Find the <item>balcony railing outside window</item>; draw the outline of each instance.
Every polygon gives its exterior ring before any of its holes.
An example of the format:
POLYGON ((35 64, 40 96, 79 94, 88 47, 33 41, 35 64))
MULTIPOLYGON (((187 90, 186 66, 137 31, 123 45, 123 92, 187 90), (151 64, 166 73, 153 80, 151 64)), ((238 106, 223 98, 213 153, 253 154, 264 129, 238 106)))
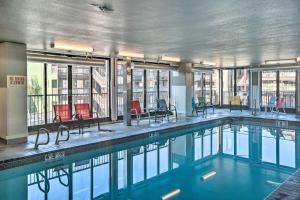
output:
POLYGON ((53 106, 57 104, 68 104, 71 99, 72 103, 72 108, 74 113, 74 103, 89 103, 93 112, 98 112, 99 117, 109 117, 109 100, 108 69, 107 60, 105 66, 71 66, 60 64, 28 63, 28 81, 31 81, 28 85, 27 106, 27 110, 28 126, 40 125, 53 122, 54 116, 53 106), (70 72, 70 66, 72 70, 71 72, 72 80, 68 77, 70 72), (47 87, 46 92, 43 88, 46 83, 47 87), (68 93, 70 88, 72 91, 72 95, 68 93), (47 77, 44 76, 46 70, 47 77), (47 102, 47 107, 44 106, 47 102))

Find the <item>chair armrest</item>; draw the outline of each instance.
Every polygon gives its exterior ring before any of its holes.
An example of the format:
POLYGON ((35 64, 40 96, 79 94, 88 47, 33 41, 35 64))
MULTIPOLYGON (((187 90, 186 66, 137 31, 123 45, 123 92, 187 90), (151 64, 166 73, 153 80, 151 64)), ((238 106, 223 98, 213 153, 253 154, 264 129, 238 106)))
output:
POLYGON ((138 113, 136 109, 135 109, 131 109, 131 115, 136 115, 137 117, 138 113))
POLYGON ((72 115, 72 119, 82 120, 80 119, 82 119, 82 115, 80 113, 76 113, 72 115))
POLYGON ((99 117, 99 116, 98 112, 94 111, 96 112, 92 112, 92 118, 95 113, 96 115, 97 120, 99 117))
POLYGON ((53 123, 61 122, 61 117, 59 115, 55 115, 54 120, 53 118, 53 123))
POLYGON ((170 111, 173 107, 174 110, 176 110, 176 106, 174 105, 170 105, 169 109, 170 111))
POLYGON ((154 108, 144 108, 144 112, 149 112, 150 114, 151 111, 155 112, 157 110, 154 108))

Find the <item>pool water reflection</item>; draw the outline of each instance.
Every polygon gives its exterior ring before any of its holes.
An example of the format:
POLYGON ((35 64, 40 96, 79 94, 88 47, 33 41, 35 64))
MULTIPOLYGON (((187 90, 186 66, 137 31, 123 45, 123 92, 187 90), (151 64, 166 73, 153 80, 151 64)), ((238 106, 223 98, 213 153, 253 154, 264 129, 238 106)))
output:
POLYGON ((175 195, 171 199, 263 199, 275 188, 273 183, 281 183, 299 167, 300 138, 298 130, 283 129, 250 125, 232 124, 196 130, 180 134, 176 133, 176 137, 171 134, 151 141, 138 141, 134 143, 120 145, 115 149, 108 149, 100 153, 91 152, 80 155, 75 155, 71 158, 67 158, 58 165, 48 167, 54 164, 40 163, 8 170, 0 172, 0 189, 3 199, 13 200, 20 199, 28 199, 32 200, 47 199, 158 199, 175 191, 175 195), (203 176, 212 172, 213 175, 204 180, 203 176))

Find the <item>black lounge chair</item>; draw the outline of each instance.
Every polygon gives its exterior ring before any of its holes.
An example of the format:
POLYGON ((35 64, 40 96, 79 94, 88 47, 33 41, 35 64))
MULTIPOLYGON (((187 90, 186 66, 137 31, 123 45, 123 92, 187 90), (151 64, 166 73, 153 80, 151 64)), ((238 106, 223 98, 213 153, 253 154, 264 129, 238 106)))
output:
POLYGON ((168 106, 165 100, 166 99, 158 99, 157 102, 157 109, 155 111, 155 123, 157 119, 157 118, 161 117, 162 118, 167 117, 167 118, 169 122, 169 117, 173 111, 175 113, 175 117, 177 121, 177 111, 175 105, 172 105, 168 106))

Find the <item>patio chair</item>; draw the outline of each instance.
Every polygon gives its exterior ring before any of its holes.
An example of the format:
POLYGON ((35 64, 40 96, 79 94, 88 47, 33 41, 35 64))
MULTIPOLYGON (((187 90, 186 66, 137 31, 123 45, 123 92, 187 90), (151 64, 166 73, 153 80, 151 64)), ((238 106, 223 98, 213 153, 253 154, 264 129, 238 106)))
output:
POLYGON ((139 125, 139 124, 141 117, 145 117, 144 116, 148 118, 149 122, 150 125, 150 112, 146 109, 142 110, 140 104, 139 100, 132 100, 131 103, 131 115, 136 117, 137 121, 137 125, 139 125))
POLYGON ((275 97, 274 95, 270 97, 268 104, 268 106, 270 110, 270 112, 272 112, 276 111, 276 107, 275 109, 276 103, 276 95, 275 97))
POLYGON ((207 109, 212 108, 213 110, 213 114, 214 112, 215 106, 211 103, 207 103, 206 100, 207 99, 203 96, 199 97, 198 98, 198 105, 199 107, 203 107, 207 115, 207 109))
POLYGON ((80 120, 77 114, 72 114, 72 110, 70 105, 68 104, 56 104, 58 105, 53 105, 54 115, 53 123, 58 123, 61 125, 72 125, 73 129, 75 126, 76 125, 78 125, 79 129, 79 133, 81 133, 81 130, 80 123, 77 122, 80 120))
POLYGON ((242 113, 242 102, 240 96, 232 96, 230 101, 230 105, 229 106, 230 112, 235 109, 238 110, 240 110, 242 113))
POLYGON ((88 103, 76 103, 78 104, 74 104, 75 110, 76 113, 80 121, 81 125, 82 132, 83 134, 83 129, 85 124, 89 124, 88 125, 89 128, 90 124, 95 122, 95 119, 98 127, 98 131, 100 131, 100 124, 99 117, 97 112, 91 112, 91 111, 90 107, 88 103), (95 117, 94 118, 94 113, 97 116, 95 117))
POLYGON ((203 117, 205 113, 205 109, 204 108, 197 105, 195 101, 195 99, 196 98, 192 97, 192 113, 193 115, 195 111, 197 116, 199 115, 197 114, 201 112, 203 115, 203 117))
POLYGON ((277 100, 275 105, 277 113, 281 112, 280 111, 280 107, 282 109, 285 114, 286 112, 284 106, 285 108, 285 100, 282 96, 282 98, 280 98, 277 100))
POLYGON ((158 117, 167 117, 167 118, 169 122, 169 117, 170 113, 174 112, 175 113, 175 117, 177 121, 177 112, 176 107, 177 106, 173 105, 168 106, 165 100, 166 99, 158 99, 157 102, 157 109, 155 111, 155 123, 158 117))

